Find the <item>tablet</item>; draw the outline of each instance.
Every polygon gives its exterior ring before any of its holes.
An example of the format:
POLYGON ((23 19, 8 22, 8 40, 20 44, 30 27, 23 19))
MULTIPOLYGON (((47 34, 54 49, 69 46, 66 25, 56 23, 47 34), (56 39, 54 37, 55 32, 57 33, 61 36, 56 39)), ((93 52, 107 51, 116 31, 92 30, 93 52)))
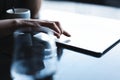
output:
POLYGON ((101 57, 104 54, 110 50, 117 44, 120 42, 120 25, 117 25, 117 24, 113 22, 113 23, 103 22, 105 23, 90 23, 82 24, 81 22, 81 25, 69 27, 69 29, 66 29, 70 31, 71 35, 71 37, 66 37, 62 35, 60 39, 56 41, 57 45, 62 47, 65 48, 79 52, 89 55, 97 57, 101 57))
POLYGON ((104 54, 111 50, 115 45, 119 43, 120 35, 120 20, 118 20, 107 18, 95 16, 85 15, 76 13, 61 11, 49 10, 45 10, 47 11, 43 11, 42 19, 52 20, 55 21, 59 21, 64 30, 68 31, 71 35, 71 37, 69 38, 62 35, 60 39, 56 41, 57 45, 62 47, 65 48, 79 52, 89 55, 97 57, 101 57, 104 54), (46 14, 48 15, 43 15, 46 14))

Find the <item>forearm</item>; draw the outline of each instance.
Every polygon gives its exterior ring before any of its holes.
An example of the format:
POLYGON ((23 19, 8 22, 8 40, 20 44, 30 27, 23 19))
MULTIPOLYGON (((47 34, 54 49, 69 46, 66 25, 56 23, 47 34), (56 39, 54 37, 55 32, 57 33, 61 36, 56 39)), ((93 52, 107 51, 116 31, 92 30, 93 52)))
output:
POLYGON ((12 34, 12 32, 17 28, 16 25, 17 27, 16 20, 12 19, 8 19, 6 20, 0 20, 0 38, 5 37, 3 36, 7 36, 11 34, 12 34))
POLYGON ((26 7, 31 10, 31 18, 38 18, 39 16, 39 12, 41 7, 42 1, 43 0, 26 0, 26 4, 27 6, 26 7))

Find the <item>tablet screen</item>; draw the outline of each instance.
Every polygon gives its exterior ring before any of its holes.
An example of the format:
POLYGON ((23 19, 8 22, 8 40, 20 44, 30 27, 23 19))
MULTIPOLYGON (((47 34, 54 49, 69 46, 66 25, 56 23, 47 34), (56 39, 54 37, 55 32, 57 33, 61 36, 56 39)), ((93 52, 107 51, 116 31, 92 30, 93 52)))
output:
POLYGON ((98 53, 102 53, 112 45, 117 42, 120 38, 120 29, 118 28, 113 27, 109 26, 102 26, 102 27, 98 25, 94 26, 96 25, 92 26, 88 25, 88 27, 84 25, 83 27, 76 27, 76 30, 74 26, 74 29, 72 29, 71 36, 70 38, 69 38, 62 35, 58 42, 62 44, 62 43, 68 45, 73 46, 75 47, 84 49, 98 53))

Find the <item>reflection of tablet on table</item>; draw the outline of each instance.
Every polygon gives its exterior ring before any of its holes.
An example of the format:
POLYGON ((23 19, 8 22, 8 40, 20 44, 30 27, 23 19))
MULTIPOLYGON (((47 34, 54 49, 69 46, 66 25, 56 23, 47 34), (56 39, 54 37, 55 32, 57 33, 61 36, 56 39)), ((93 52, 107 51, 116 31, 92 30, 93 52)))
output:
POLYGON ((93 25, 94 26, 88 25, 84 25, 82 26, 81 24, 81 27, 77 27, 75 28, 74 26, 74 29, 71 29, 71 33, 72 37, 68 38, 64 36, 61 36, 60 40, 58 41, 57 42, 58 46, 61 46, 68 49, 84 53, 85 54, 92 55, 90 56, 100 57, 111 49, 119 42, 120 36, 120 27, 119 29, 120 25, 119 27, 113 26, 95 25, 97 26, 93 25))

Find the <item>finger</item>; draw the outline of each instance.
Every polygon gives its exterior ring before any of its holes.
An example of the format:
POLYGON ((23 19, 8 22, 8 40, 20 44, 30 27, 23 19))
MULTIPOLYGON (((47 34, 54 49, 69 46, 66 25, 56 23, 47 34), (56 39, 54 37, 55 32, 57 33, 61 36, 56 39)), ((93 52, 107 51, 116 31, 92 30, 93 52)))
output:
POLYGON ((63 34, 63 30, 59 22, 58 21, 54 21, 58 28, 59 28, 60 32, 60 34, 63 34))
POLYGON ((56 32, 54 32, 54 35, 58 38, 60 38, 60 34, 56 32))
POLYGON ((57 38, 60 38, 60 34, 54 30, 51 29, 46 27, 46 29, 44 26, 40 26, 40 32, 42 28, 43 31, 41 31, 46 33, 49 32, 49 31, 53 33, 57 38), (47 31, 48 32, 46 32, 46 31, 47 31))
POLYGON ((69 37, 71 36, 68 32, 63 30, 60 25, 59 22, 53 22, 51 21, 52 24, 51 25, 53 27, 50 27, 50 24, 51 23, 49 23, 44 24, 46 28, 46 26, 47 25, 45 24, 48 24, 48 25, 47 28, 48 27, 55 31, 55 35, 58 37, 60 37, 61 33, 62 34, 69 37), (54 23, 54 24, 53 25, 53 23, 54 23))
POLYGON ((71 36, 68 32, 63 30, 59 22, 55 21, 56 24, 59 28, 61 32, 60 34, 62 34, 69 37, 71 36))
POLYGON ((61 35, 62 34, 69 37, 71 36, 67 31, 63 30, 59 22, 58 21, 54 21, 58 27, 61 32, 62 33, 58 33, 61 35))
POLYGON ((56 22, 47 21, 43 21, 39 24, 42 26, 47 27, 59 33, 61 32, 59 28, 55 23, 56 22))
POLYGON ((68 37, 72 37, 71 36, 68 32, 64 31, 63 30, 63 34, 68 37))

